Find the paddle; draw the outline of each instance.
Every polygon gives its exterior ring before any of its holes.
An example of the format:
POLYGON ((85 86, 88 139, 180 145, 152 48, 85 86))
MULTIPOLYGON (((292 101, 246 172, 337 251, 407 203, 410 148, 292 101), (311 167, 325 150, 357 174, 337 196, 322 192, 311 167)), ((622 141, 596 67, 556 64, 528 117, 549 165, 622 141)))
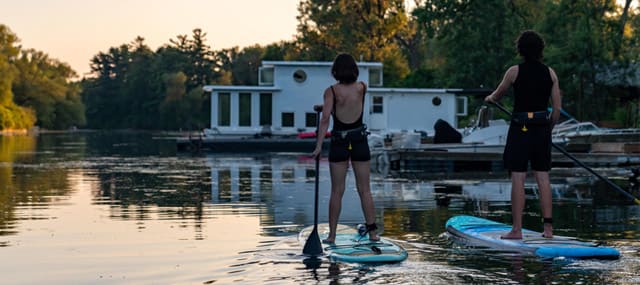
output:
MULTIPOLYGON (((610 186, 624 195, 629 198, 637 204, 640 205, 640 200, 629 193, 615 184, 613 182, 597 173, 576 158, 561 147, 556 144, 552 142, 551 144, 554 148, 562 153, 577 164, 585 169, 589 172, 605 182, 610 186)), ((496 102, 490 102, 502 111, 511 117, 512 114, 503 106, 496 102)))
MULTIPOLYGON (((312 231, 308 237, 304 246, 303 251, 303 255, 310 256, 317 256, 322 255, 323 251, 321 242, 319 237, 318 230, 318 206, 319 184, 319 167, 320 153, 315 158, 315 194, 314 217, 314 226, 312 231)), ((316 112, 316 121, 317 125, 316 136, 318 135, 320 124, 320 117, 322 110, 322 105, 317 105, 313 107, 316 112)))

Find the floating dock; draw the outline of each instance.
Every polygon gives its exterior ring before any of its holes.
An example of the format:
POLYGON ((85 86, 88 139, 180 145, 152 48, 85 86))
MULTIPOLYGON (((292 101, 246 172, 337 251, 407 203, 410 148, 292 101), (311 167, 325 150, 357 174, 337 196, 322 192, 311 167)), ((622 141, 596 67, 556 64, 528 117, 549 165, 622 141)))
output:
MULTIPOLYGON (((214 137, 194 136, 179 138, 176 141, 178 151, 190 151, 194 152, 203 151, 207 151, 217 153, 246 153, 269 152, 289 152, 312 153, 316 146, 316 140, 313 138, 306 138, 302 139, 295 136, 277 136, 267 137, 237 136, 218 136, 214 137)), ((323 150, 328 150, 330 140, 326 139, 323 144, 323 150)))
MULTIPOLYGON (((445 173, 471 171, 504 171, 502 158, 503 152, 498 146, 491 148, 476 147, 476 149, 470 148, 448 150, 444 147, 440 150, 431 148, 411 149, 397 149, 389 148, 372 152, 372 162, 376 167, 387 164, 391 170, 401 171, 421 169, 445 173)), ((591 167, 620 167, 640 165, 640 153, 570 153, 578 160, 591 167)), ((579 166, 561 152, 552 151, 552 167, 574 167, 579 166)))

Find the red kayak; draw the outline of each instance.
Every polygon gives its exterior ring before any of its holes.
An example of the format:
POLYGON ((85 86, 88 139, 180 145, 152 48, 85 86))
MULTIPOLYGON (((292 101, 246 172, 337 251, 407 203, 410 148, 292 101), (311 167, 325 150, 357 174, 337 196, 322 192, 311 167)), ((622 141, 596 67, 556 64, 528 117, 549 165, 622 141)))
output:
MULTIPOLYGON (((302 132, 297 134, 297 137, 302 139, 311 138, 315 138, 316 136, 316 132, 314 131, 312 132, 302 132)), ((326 137, 331 137, 331 133, 332 132, 328 131, 325 136, 326 137)))

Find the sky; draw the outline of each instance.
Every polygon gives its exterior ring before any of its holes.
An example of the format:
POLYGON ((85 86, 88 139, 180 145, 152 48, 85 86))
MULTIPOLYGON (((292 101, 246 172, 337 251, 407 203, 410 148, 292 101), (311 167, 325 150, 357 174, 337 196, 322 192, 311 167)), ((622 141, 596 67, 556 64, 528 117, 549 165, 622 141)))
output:
POLYGON ((110 48, 130 43, 138 36, 143 37, 147 45, 154 50, 180 35, 191 36, 194 29, 199 28, 206 34, 207 44, 214 50, 237 46, 241 48, 256 44, 265 45, 285 40, 292 40, 296 32, 299 0, 114 0, 21 0, 19 1, 2 1, 0 12, 0 24, 6 25, 20 40, 19 44, 24 49, 35 49, 46 53, 52 58, 68 63, 81 77, 88 72, 90 59, 100 52, 106 52, 110 48))
MULTIPOLYGON (((18 37, 23 49, 33 49, 47 53, 51 57, 67 63, 82 77, 90 70, 89 65, 90 59, 100 52, 107 52, 109 48, 132 42, 138 36, 142 36, 153 51, 180 35, 192 35, 193 29, 199 28, 206 33, 207 44, 214 50, 237 46, 241 48, 256 44, 265 45, 285 40, 292 40, 296 33, 299 0, 106 0, 2 0, 0 12, 0 23, 9 27, 18 37)), ((408 5, 414 1, 405 1, 408 5)), ((639 5, 634 0, 634 6, 639 5)))

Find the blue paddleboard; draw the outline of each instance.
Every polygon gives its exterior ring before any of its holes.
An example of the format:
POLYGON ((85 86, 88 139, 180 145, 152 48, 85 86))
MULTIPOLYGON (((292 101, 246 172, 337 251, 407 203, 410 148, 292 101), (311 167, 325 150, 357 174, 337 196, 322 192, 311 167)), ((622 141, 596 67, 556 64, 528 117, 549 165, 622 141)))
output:
MULTIPOLYGON (((400 262, 406 259, 408 255, 405 249, 396 243, 388 239, 381 237, 380 241, 370 241, 367 234, 362 238, 355 228, 344 225, 338 225, 335 243, 331 244, 322 244, 324 252, 331 261, 339 262, 358 263, 391 263, 400 262)), ((299 241, 303 246, 313 229, 313 225, 302 230, 298 236, 299 241)), ((321 240, 327 238, 329 231, 329 225, 325 223, 323 224, 318 224, 318 232, 321 240)))
POLYGON ((511 226, 501 223, 477 217, 461 215, 453 217, 448 220, 446 224, 446 228, 447 232, 455 237, 460 238, 471 244, 499 250, 512 251, 535 255, 546 258, 564 257, 568 258, 585 259, 618 259, 620 256, 620 252, 614 248, 603 246, 593 242, 581 241, 575 238, 563 236, 555 236, 550 239, 542 237, 542 233, 529 230, 523 229, 523 239, 501 239, 500 237, 511 231, 511 226))

